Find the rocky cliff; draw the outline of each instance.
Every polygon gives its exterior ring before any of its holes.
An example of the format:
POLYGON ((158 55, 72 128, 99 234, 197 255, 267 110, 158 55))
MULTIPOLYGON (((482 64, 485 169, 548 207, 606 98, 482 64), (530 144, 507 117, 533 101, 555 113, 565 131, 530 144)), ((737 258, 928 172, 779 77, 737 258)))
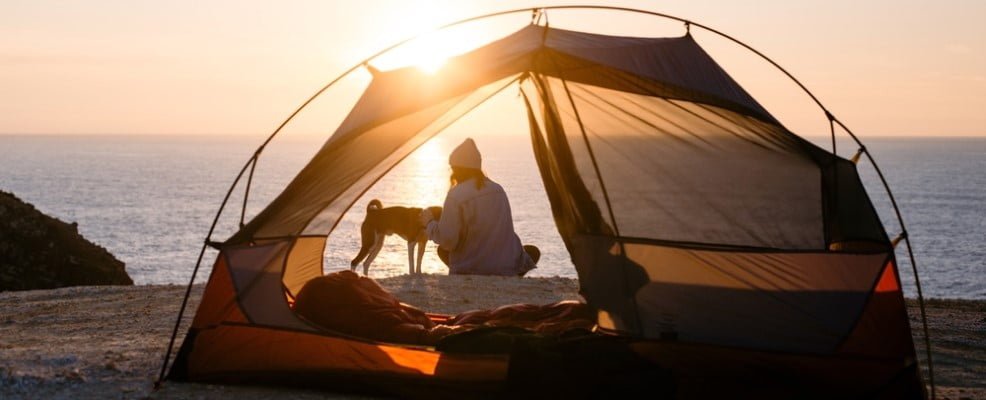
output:
POLYGON ((69 286, 92 285, 132 285, 133 281, 125 271, 125 265, 105 249, 88 241, 79 234, 75 223, 69 224, 41 213, 32 205, 22 201, 12 194, 0 190, 0 291, 13 290, 46 289, 69 286))

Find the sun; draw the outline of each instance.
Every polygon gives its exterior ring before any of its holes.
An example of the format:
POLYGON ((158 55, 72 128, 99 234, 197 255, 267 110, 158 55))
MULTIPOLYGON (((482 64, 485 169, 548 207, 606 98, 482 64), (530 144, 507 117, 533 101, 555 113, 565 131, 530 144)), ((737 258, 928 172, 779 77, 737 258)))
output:
POLYGON ((416 64, 416 67, 428 74, 432 75, 436 73, 445 65, 448 58, 446 57, 434 56, 436 57, 429 57, 425 58, 416 64))
POLYGON ((374 64, 383 69, 390 69, 413 66, 426 73, 433 74, 441 70, 446 64, 449 58, 468 49, 468 45, 459 38, 446 32, 431 32, 423 35, 376 60, 374 64))
POLYGON ((434 0, 422 0, 409 10, 404 10, 398 15, 393 15, 391 22, 381 22, 380 26, 385 26, 389 37, 396 41, 400 38, 415 38, 382 54, 372 60, 372 65, 380 70, 390 70, 407 67, 415 68, 423 73, 431 75, 452 68, 451 58, 474 49, 483 44, 488 43, 492 29, 500 25, 480 24, 461 24, 453 26, 446 26, 456 19, 455 7, 449 7, 446 2, 434 0))
POLYGON ((427 74, 434 74, 448 67, 449 59, 457 55, 465 53, 484 43, 486 39, 481 35, 486 31, 463 29, 450 29, 427 32, 373 60, 373 65, 382 70, 389 70, 406 67, 414 67, 427 74))
POLYGON ((419 38, 420 43, 412 44, 417 47, 415 57, 411 58, 411 63, 424 72, 429 74, 433 74, 439 71, 446 63, 451 56, 456 43, 448 35, 444 35, 437 33, 431 33, 419 38))

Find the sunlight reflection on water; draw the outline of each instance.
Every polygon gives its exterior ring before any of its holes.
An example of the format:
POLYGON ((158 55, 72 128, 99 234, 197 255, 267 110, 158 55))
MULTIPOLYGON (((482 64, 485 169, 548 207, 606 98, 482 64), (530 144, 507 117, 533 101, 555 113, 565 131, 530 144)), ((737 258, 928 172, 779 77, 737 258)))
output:
MULTIPOLYGON (((168 136, 33 135, 0 137, 0 190, 9 191, 46 213, 67 221, 75 221, 84 237, 106 248, 126 264, 127 271, 138 284, 185 283, 189 278, 203 239, 230 181, 262 138, 241 136, 168 136)), ((928 297, 986 298, 982 242, 986 211, 986 139, 887 139, 877 138, 866 142, 881 164, 898 200, 912 238, 923 285, 928 297)), ((529 138, 523 135, 479 135, 474 137, 484 157, 484 170, 504 187, 510 199, 516 231, 524 242, 540 246, 543 258, 531 276, 577 276, 557 231, 531 151, 529 138)), ((441 203, 448 188, 447 154, 465 137, 448 131, 397 166, 353 206, 330 237, 325 256, 325 272, 346 268, 359 247, 358 231, 368 200, 378 198, 386 205, 424 206, 441 203)), ((248 221, 277 196, 324 141, 322 137, 296 138, 288 136, 266 150, 256 172, 245 217, 248 221)), ((407 273, 406 245, 392 236, 369 274, 379 277, 407 273)), ((891 235, 900 232, 878 178, 864 165, 860 174, 891 235)), ((222 240, 237 231, 243 194, 237 190, 211 239, 222 240)), ((897 248, 906 295, 915 296, 905 252, 897 248)), ((447 273, 435 255, 433 243, 428 249, 423 267, 426 272, 447 273)), ((207 252, 198 278, 200 282, 207 278, 216 253, 207 252)), ((839 149, 854 148, 840 143, 839 149)))
MULTIPOLYGON (((550 208, 540 180, 536 172, 536 165, 526 137, 518 136, 512 138, 475 137, 483 157, 483 168, 489 177, 503 186, 510 200, 516 232, 524 243, 537 245, 542 251, 542 259, 537 269, 531 271, 530 276, 574 276, 574 269, 555 227, 551 218, 550 208)), ((373 199, 380 199, 384 207, 393 206, 424 207, 443 204, 449 184, 448 154, 465 138, 461 135, 442 136, 430 140, 385 176, 358 201, 343 218, 334 232, 330 235, 325 254, 325 272, 347 269, 350 261, 359 250, 359 227, 365 215, 366 204, 373 199)), ((368 275, 377 278, 406 274, 408 270, 406 242, 395 234, 385 239, 384 247, 372 264, 368 275)), ((446 274, 448 270, 435 254, 435 243, 429 242, 422 265, 422 273, 446 274)))

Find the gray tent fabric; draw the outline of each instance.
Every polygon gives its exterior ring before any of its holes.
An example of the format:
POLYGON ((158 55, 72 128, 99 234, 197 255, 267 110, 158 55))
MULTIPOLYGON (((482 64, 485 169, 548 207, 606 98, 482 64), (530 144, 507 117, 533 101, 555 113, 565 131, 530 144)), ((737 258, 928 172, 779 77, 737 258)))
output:
MULTIPOLYGON (((284 287, 292 294, 319 271, 321 246, 350 206, 387 171, 431 137, 507 87, 519 86, 525 102, 534 152, 556 224, 577 269, 583 297, 599 311, 599 324, 605 329, 634 336, 775 351, 829 354, 847 346, 866 354, 866 346, 854 347, 860 319, 869 322, 875 288, 890 285, 899 288, 891 244, 859 179, 854 164, 817 147, 786 129, 745 91, 689 35, 673 38, 642 38, 599 35, 530 25, 508 36, 450 60, 441 74, 429 75, 411 67, 377 72, 354 108, 310 162, 275 200, 224 244, 228 247, 277 242, 286 247, 260 271, 282 270, 284 287)), ((882 327, 867 322, 865 337, 892 336, 911 344, 906 319, 882 327)), ((887 353, 874 347, 873 355, 887 353)))
MULTIPOLYGON (((323 158, 335 159, 351 153, 350 140, 390 140, 386 143, 360 143, 367 147, 399 142, 382 134, 367 132, 385 125, 399 126, 402 133, 410 135, 422 129, 416 125, 433 121, 457 103, 457 98, 495 81, 535 70, 554 75, 563 74, 569 79, 618 90, 637 92, 669 99, 679 99, 744 111, 761 119, 774 120, 703 51, 691 37, 656 39, 611 37, 547 28, 531 25, 505 38, 449 61, 447 71, 440 75, 430 76, 415 68, 376 72, 373 81, 346 119, 327 142, 323 149, 278 198, 229 241, 236 244, 248 238, 289 236, 299 234, 313 217, 295 212, 316 213, 337 193, 310 184, 326 169, 339 165, 355 176, 363 176, 370 166, 360 166, 355 162, 325 162, 323 158), (606 41, 611 42, 611 55, 607 59, 602 52, 606 41), (650 73, 641 75, 632 73, 643 69, 650 73), (284 210, 292 210, 294 215, 284 215, 284 210), (654 56, 663 53, 665 57, 654 56)), ((345 182, 325 182, 333 188, 345 187, 345 182)), ((369 164, 379 160, 372 157, 363 157, 369 164)))

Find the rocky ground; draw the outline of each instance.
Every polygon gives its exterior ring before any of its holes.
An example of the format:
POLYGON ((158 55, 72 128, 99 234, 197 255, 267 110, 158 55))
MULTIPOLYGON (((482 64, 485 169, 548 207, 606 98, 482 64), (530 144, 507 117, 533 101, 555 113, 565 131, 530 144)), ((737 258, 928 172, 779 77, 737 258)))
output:
MULTIPOLYGON (((97 399, 116 398, 191 399, 234 398, 238 400, 281 398, 302 399, 356 397, 293 389, 169 383, 156 392, 152 389, 184 290, 180 285, 118 287, 76 287, 59 289, 0 293, 0 398, 7 399, 97 399)), ((417 277, 397 277, 380 280, 381 284, 404 301, 431 311, 451 313, 496 306, 507 302, 549 303, 557 300, 578 298, 576 281, 562 278, 509 278, 424 275, 417 277)), ((932 337, 939 399, 986 399, 986 301, 933 300, 928 303, 927 309, 932 337)), ((201 293, 201 286, 196 286, 191 301, 193 311, 201 293)), ((911 306, 912 323, 918 335, 917 307, 911 306)))
MULTIPOLYGON (((945 399, 986 399, 986 301, 976 301, 937 299, 930 299, 925 303, 931 340, 936 384, 939 388, 939 397, 945 399)), ((914 333, 919 358, 924 365, 925 349, 921 329, 920 312, 916 301, 908 301, 908 309, 911 319, 911 326, 914 333)))

